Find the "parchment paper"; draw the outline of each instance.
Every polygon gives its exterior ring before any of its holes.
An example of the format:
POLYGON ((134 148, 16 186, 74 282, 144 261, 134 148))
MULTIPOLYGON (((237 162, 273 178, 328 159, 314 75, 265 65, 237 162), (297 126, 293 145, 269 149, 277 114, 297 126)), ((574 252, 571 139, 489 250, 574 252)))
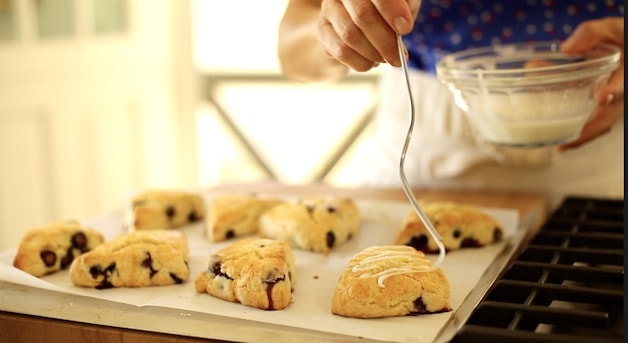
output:
MULTIPOLYGON (((352 256, 368 246, 392 244, 400 224, 411 207, 408 202, 357 200, 363 219, 359 232, 350 242, 335 248, 328 256, 294 249, 297 273, 292 302, 285 310, 266 311, 226 301, 204 294, 197 294, 194 289, 194 280, 206 267, 208 256, 233 242, 213 244, 205 240, 203 223, 188 226, 181 229, 189 237, 191 274, 188 281, 180 285, 138 288, 121 288, 100 290, 76 287, 71 284, 67 270, 40 278, 34 277, 11 266, 16 249, 0 253, 0 280, 13 283, 60 292, 97 298, 141 307, 152 306, 192 313, 198 312, 262 323, 267 323, 377 340, 396 342, 432 342, 451 317, 453 312, 415 316, 374 319, 352 319, 331 314, 331 299, 339 276, 352 256)), ((460 305, 507 243, 503 241, 480 249, 466 249, 448 253, 442 266, 451 286, 451 304, 455 312, 460 305)), ((85 222, 105 235, 108 240, 124 231, 124 211, 120 210, 108 216, 85 222)), ((503 208, 482 208, 502 224, 506 239, 514 234, 519 222, 517 211, 503 208)))

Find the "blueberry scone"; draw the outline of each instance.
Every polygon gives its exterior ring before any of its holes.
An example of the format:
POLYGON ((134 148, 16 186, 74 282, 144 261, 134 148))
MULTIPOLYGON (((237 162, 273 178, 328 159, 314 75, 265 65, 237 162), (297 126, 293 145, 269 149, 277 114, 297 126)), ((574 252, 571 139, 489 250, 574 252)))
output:
POLYGON ((188 279, 189 275, 187 238, 182 232, 174 230, 148 230, 146 231, 137 231, 123 234, 76 258, 70 266, 70 278, 73 285, 101 289, 116 287, 139 287, 178 284, 182 283, 188 279))
POLYGON ((423 253, 411 247, 399 245, 375 246, 365 249, 351 258, 346 268, 340 276, 332 298, 332 313, 346 317, 363 318, 377 318, 447 312, 451 310, 450 303, 450 288, 448 280, 442 270, 433 266, 423 253))
MULTIPOLYGON (((422 201, 420 205, 436 230, 440 233, 443 244, 447 251, 457 250, 461 248, 480 247, 502 240, 503 232, 499 222, 476 206, 450 202, 428 201, 422 201)), ((429 232, 414 210, 411 210, 405 219, 396 237, 395 244, 408 245, 426 253, 439 253, 438 246, 429 232)))
POLYGON ((133 198, 132 203, 133 224, 132 229, 139 230, 176 228, 188 224, 199 221, 205 217, 205 206, 204 199, 198 194, 190 192, 169 190, 152 190, 137 195, 133 198))
POLYGON ((341 245, 352 238, 358 231, 361 218, 359 210, 353 201, 347 198, 333 198, 314 197, 304 198, 295 202, 285 202, 271 208, 260 216, 260 235, 269 238, 288 241, 295 248, 321 253, 328 253, 333 247, 341 245))
POLYGON ((214 242, 222 241, 251 234, 258 232, 259 224, 259 218, 265 211, 281 202, 280 200, 271 198, 265 198, 250 194, 226 194, 217 197, 210 202, 206 223, 207 237, 209 241, 214 242))
POLYGON ((20 243, 15 257, 13 263, 15 267, 35 276, 41 276, 55 272, 68 267, 76 257, 100 245, 105 241, 101 233, 93 229, 81 225, 79 222, 71 220, 52 223, 29 230, 23 237, 20 243))
POLYGON ((207 293, 218 298, 233 302, 238 302, 248 306, 266 310, 280 310, 286 308, 292 300, 292 293, 295 281, 296 273, 294 258, 291 248, 287 242, 261 238, 245 238, 230 245, 210 256, 207 269, 200 274, 195 281, 195 288, 198 293, 207 293))

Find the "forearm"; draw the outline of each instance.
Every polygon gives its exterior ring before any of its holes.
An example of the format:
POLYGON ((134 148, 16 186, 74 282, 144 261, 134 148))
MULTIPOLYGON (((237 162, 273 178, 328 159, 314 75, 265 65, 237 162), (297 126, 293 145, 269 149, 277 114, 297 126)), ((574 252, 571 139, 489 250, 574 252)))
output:
POLYGON ((278 55, 283 74, 288 78, 298 81, 335 81, 344 77, 348 71, 348 67, 326 54, 316 36, 318 15, 320 11, 320 0, 291 0, 279 25, 278 55))

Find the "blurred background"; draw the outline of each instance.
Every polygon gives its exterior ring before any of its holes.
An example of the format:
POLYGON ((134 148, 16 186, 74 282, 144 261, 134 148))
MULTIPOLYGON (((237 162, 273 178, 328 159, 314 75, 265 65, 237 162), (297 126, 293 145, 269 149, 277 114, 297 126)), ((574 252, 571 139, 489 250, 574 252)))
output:
POLYGON ((151 188, 204 189, 223 183, 273 180, 293 184, 315 182, 352 186, 352 176, 364 167, 359 161, 377 100, 375 91, 377 71, 363 74, 351 74, 345 81, 335 84, 300 84, 287 81, 281 75, 276 55, 277 26, 287 1, 226 0, 0 0, 0 249, 15 248, 24 232, 32 227, 60 219, 83 219, 104 215, 122 206, 129 197, 140 190, 151 188))

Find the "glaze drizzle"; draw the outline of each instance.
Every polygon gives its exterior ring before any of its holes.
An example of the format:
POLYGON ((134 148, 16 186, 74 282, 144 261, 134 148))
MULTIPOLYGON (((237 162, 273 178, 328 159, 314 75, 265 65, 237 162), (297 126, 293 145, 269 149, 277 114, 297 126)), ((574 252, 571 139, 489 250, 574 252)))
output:
POLYGON ((411 255, 415 253, 414 248, 403 246, 392 246, 372 256, 367 257, 363 259, 356 265, 351 268, 352 272, 357 273, 359 278, 378 278, 378 287, 385 288, 383 283, 386 278, 396 275, 418 272, 428 272, 435 269, 430 260, 417 258, 411 255), (379 270, 378 263, 384 261, 391 261, 389 265, 400 266, 398 267, 388 268, 383 270, 379 270))

